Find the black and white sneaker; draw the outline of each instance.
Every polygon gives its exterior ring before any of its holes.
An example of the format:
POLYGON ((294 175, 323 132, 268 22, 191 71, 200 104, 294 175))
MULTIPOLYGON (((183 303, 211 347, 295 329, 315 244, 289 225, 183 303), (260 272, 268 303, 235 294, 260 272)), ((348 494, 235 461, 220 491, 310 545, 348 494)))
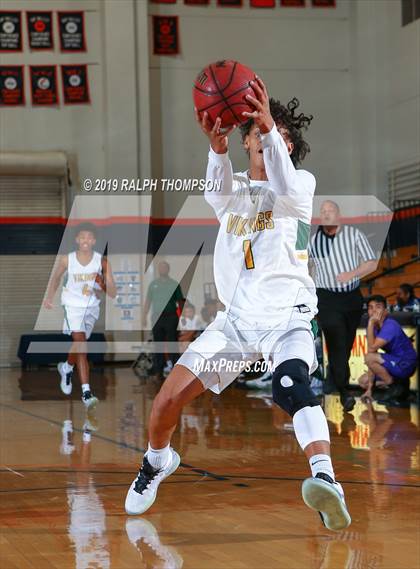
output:
POLYGON ((92 391, 85 391, 82 395, 82 400, 84 404, 87 409, 91 409, 95 407, 98 403, 98 399, 90 392, 92 391))
POLYGON ((327 473, 319 473, 314 477, 304 480, 302 487, 302 496, 304 501, 307 506, 319 512, 322 521, 325 527, 330 530, 335 531, 343 530, 349 526, 352 521, 347 509, 344 497, 344 492, 341 485, 333 480, 327 473))
POLYGON ((61 377, 60 387, 63 393, 67 395, 70 395, 72 391, 72 382, 73 370, 69 371, 66 371, 67 365, 66 367, 66 362, 61 362, 57 364, 57 369, 61 377))
POLYGON ((169 462, 163 469, 154 469, 150 464, 145 455, 137 477, 132 483, 129 489, 126 497, 125 506, 126 513, 130 515, 138 515, 143 513, 151 507, 156 498, 158 486, 162 481, 173 473, 178 467, 180 463, 180 456, 171 448, 171 457, 169 462))

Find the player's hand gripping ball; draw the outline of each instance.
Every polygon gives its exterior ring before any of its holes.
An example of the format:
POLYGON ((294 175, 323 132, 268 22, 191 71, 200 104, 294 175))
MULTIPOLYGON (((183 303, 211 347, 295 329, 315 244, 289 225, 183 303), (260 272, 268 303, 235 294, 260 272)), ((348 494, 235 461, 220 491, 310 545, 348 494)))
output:
POLYGON ((236 61, 230 60, 222 60, 209 65, 201 71, 194 82, 193 91, 194 103, 200 118, 206 110, 210 120, 213 124, 218 116, 222 119, 221 127, 226 128, 235 124, 240 124, 245 122, 249 119, 241 113, 246 112, 251 112, 255 110, 246 99, 246 94, 255 97, 255 93, 250 84, 256 77, 255 73, 249 68, 236 61))

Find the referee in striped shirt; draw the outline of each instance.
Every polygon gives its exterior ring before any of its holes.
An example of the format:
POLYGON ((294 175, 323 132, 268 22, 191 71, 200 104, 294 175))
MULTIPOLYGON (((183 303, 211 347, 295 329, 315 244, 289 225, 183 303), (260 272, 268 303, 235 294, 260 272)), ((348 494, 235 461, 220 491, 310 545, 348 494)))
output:
POLYGON ((328 380, 325 392, 331 392, 333 386, 339 391, 341 403, 346 411, 351 411, 355 404, 354 398, 349 395, 348 386, 350 372, 348 363, 357 328, 361 320, 363 298, 359 287, 361 278, 375 270, 377 265, 374 253, 365 235, 356 227, 340 224, 340 208, 334 201, 328 200, 322 203, 320 213, 321 223, 311 241, 310 253, 315 270, 315 278, 318 300, 318 319, 326 340, 328 352, 329 369, 328 380))

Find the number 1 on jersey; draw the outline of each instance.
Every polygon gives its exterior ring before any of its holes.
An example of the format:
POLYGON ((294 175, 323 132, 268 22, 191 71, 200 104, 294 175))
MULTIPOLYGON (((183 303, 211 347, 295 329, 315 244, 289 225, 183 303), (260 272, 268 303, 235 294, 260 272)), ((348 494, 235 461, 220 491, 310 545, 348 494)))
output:
POLYGON ((245 264, 247 269, 254 269, 255 267, 253 255, 251 245, 251 240, 244 240, 243 243, 243 248, 245 260, 245 264))

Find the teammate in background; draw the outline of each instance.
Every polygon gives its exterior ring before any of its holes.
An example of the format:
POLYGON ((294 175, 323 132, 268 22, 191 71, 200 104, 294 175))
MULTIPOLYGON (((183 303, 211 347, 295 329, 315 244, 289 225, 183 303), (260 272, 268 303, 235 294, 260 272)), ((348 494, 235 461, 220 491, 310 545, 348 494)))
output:
POLYGON ((368 312, 369 318, 367 328, 367 334, 368 352, 364 359, 369 370, 358 379, 359 383, 365 390, 362 398, 366 400, 372 399, 372 391, 374 384, 379 387, 387 388, 387 398, 398 398, 403 394, 404 388, 400 381, 410 377, 414 372, 417 366, 417 354, 410 340, 397 321, 390 317, 386 309, 386 299, 380 295, 372 295, 368 301, 368 312), (377 353, 380 348, 386 353, 377 353))
POLYGON ((63 275, 67 273, 62 292, 61 301, 64 311, 64 316, 63 332, 72 336, 73 344, 66 362, 58 363, 58 370, 61 377, 60 387, 64 394, 70 395, 72 391, 72 378, 75 364, 77 368, 82 388, 82 400, 86 407, 90 408, 96 405, 98 400, 92 393, 89 383, 89 366, 87 356, 86 341, 90 336, 96 321, 99 317, 100 305, 99 291, 106 292, 111 298, 115 298, 117 292, 109 262, 97 252, 93 250, 96 242, 96 230, 94 225, 87 223, 78 226, 75 240, 78 246, 77 250, 61 257, 51 279, 44 305, 48 309, 52 308, 55 293, 59 286, 63 275))
POLYGON ((262 81, 258 78, 251 83, 256 97, 246 97, 256 110, 245 115, 250 120, 241 128, 243 143, 249 157, 249 171, 234 175, 228 153, 228 137, 234 128, 222 131, 219 117, 212 126, 205 112, 201 120, 196 110, 196 118, 210 142, 207 179, 223 181, 221 192, 206 192, 205 199, 214 209, 220 223, 214 256, 215 281, 218 295, 226 308, 189 347, 180 358, 154 401, 149 424, 149 444, 138 475, 129 488, 125 504, 127 514, 142 514, 154 503, 160 482, 174 472, 180 463, 180 457, 169 445, 183 407, 208 389, 219 393, 237 377, 238 371, 220 367, 221 360, 254 362, 262 357, 274 364, 273 383, 273 400, 291 416, 298 442, 308 458, 312 476, 304 481, 302 489, 303 499, 308 506, 319 512, 326 527, 332 530, 344 529, 352 522, 347 510, 341 485, 336 482, 330 455, 329 431, 325 416, 309 385, 309 373, 317 366, 311 322, 316 312, 317 299, 314 284, 308 273, 308 247, 315 179, 311 173, 296 168, 310 149, 301 136, 313 118, 295 112, 299 105, 297 98, 290 101, 286 107, 269 97, 262 81), (203 364, 207 371, 193 373, 198 364, 203 364))

